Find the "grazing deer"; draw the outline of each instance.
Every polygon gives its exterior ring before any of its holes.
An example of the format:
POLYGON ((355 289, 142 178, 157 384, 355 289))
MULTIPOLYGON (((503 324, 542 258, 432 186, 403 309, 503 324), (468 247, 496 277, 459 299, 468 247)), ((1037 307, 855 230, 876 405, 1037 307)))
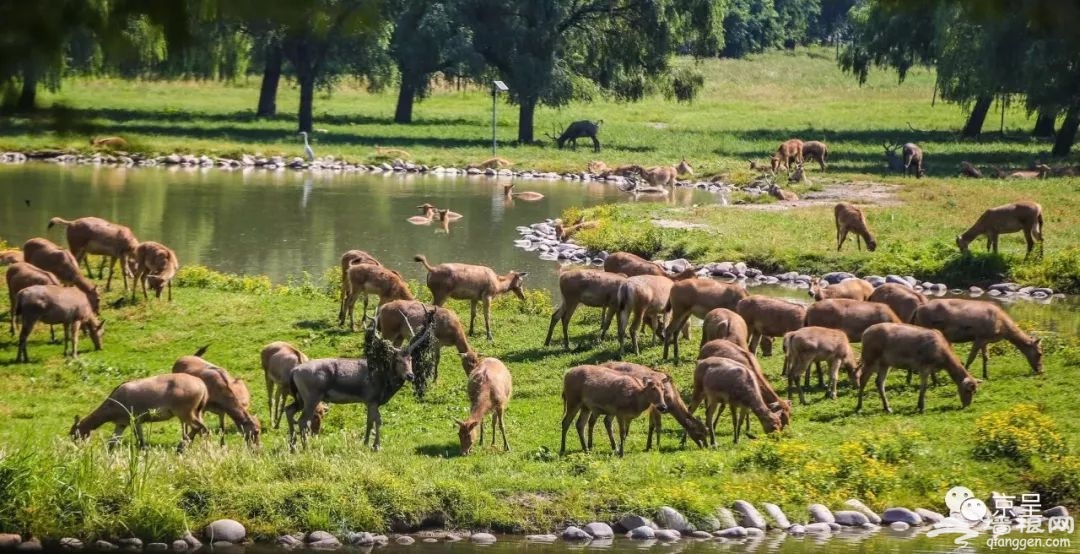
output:
POLYGON ((770 160, 772 170, 774 173, 781 169, 789 169, 792 163, 802 164, 803 160, 803 142, 798 139, 789 139, 781 144, 770 160))
MULTIPOLYGON (((264 347, 260 355, 268 397, 268 406, 271 416, 273 428, 279 428, 280 419, 284 412, 284 401, 290 394, 289 385, 293 368, 308 361, 308 357, 302 352, 289 343, 282 341, 275 341, 264 347)), ((321 428, 321 422, 325 415, 326 411, 325 405, 320 405, 316 412, 312 424, 312 432, 317 435, 321 428)))
POLYGON ((616 418, 619 427, 618 456, 623 457, 624 446, 630 423, 642 413, 653 407, 661 413, 667 412, 668 407, 664 398, 664 389, 660 380, 648 377, 640 379, 603 366, 583 365, 572 368, 565 373, 562 396, 564 404, 564 414, 562 420, 562 435, 560 455, 564 455, 566 450, 566 436, 573 418, 577 414, 576 428, 583 452, 589 452, 592 446, 593 426, 598 418, 593 415, 610 415, 616 418), (584 433, 587 417, 590 423, 588 443, 584 433))
POLYGON ((783 410, 779 403, 768 405, 762 397, 761 390, 754 370, 729 358, 708 357, 699 361, 695 370, 695 382, 692 405, 696 407, 703 399, 706 403, 706 414, 705 425, 708 430, 710 446, 716 447, 715 427, 724 407, 730 406, 733 428, 733 442, 737 444, 742 424, 750 412, 756 414, 767 434, 783 428, 778 413, 783 410))
MULTIPOLYGON (((70 221, 55 217, 49 220, 47 228, 51 229, 56 225, 66 226, 66 235, 69 248, 77 261, 85 263, 89 278, 94 277, 86 254, 95 254, 107 257, 110 271, 105 290, 110 291, 115 264, 118 260, 121 267, 125 292, 127 288, 127 278, 132 272, 131 267, 135 252, 139 243, 130 228, 95 217, 84 217, 70 221)), ((101 267, 99 267, 99 279, 103 276, 101 267)))
POLYGON ((961 252, 965 255, 969 253, 968 246, 974 239, 981 235, 987 235, 987 250, 997 253, 999 235, 1023 231, 1027 247, 1025 259, 1029 257, 1035 245, 1035 238, 1040 242, 1040 258, 1042 254, 1043 232, 1043 219, 1042 208, 1038 203, 1025 201, 999 206, 986 210, 978 219, 972 227, 956 238, 956 242, 961 252))
POLYGON ((604 173, 608 171, 608 165, 602 161, 595 160, 587 163, 587 172, 594 175, 599 175, 604 173))
POLYGON ((876 250, 877 244, 875 238, 869 228, 864 214, 861 209, 849 203, 843 202, 834 205, 834 215, 837 232, 837 251, 839 252, 849 232, 855 234, 857 247, 861 251, 862 246, 860 238, 866 243, 868 251, 872 252, 876 250))
POLYGON ((49 240, 42 238, 33 238, 23 244, 23 256, 25 261, 56 276, 62 283, 74 286, 84 293, 89 301, 94 314, 99 314, 100 302, 100 295, 95 284, 84 276, 82 274, 75 258, 70 252, 63 250, 49 240))
POLYGON ((708 312, 703 319, 701 347, 711 340, 723 339, 738 345, 743 348, 748 348, 749 331, 747 323, 737 312, 724 308, 717 308, 708 312))
POLYGON ((862 337, 862 371, 859 383, 859 396, 856 412, 861 410, 864 390, 872 375, 876 375, 877 389, 886 413, 892 413, 885 395, 884 385, 890 367, 910 368, 919 372, 921 377, 918 404, 918 413, 924 413, 926 392, 930 374, 940 368, 944 368, 956 384, 962 405, 965 409, 971 402, 978 387, 978 381, 968 373, 951 348, 949 343, 941 332, 904 323, 880 323, 867 328, 862 337))
POLYGON ((378 295, 380 306, 392 300, 411 300, 415 299, 403 277, 397 272, 382 266, 369 264, 357 264, 350 267, 347 273, 350 293, 346 298, 339 316, 339 325, 343 325, 347 316, 350 323, 350 329, 354 329, 355 325, 353 312, 358 296, 363 295, 363 317, 367 317, 368 301, 369 293, 378 295))
POLYGON ((10 333, 14 336, 16 329, 16 296, 22 290, 35 285, 61 285, 60 281, 51 273, 26 262, 17 262, 10 265, 5 274, 10 304, 10 333))
POLYGON ((594 221, 587 221, 581 220, 569 226, 564 226, 561 220, 556 220, 553 226, 556 234, 556 239, 564 242, 570 240, 578 231, 597 227, 598 222, 594 221))
POLYGON ((611 254, 604 260, 603 269, 607 272, 625 275, 627 277, 632 277, 640 275, 647 275, 666 276, 667 274, 661 266, 654 262, 650 261, 628 252, 616 252, 611 254))
MULTIPOLYGON (((730 359, 753 370, 763 399, 770 406, 777 409, 782 429, 790 425, 791 407, 790 402, 782 399, 772 386, 757 358, 746 348, 728 340, 716 339, 708 342, 701 346, 697 357, 698 361, 713 357, 730 359)), ((747 418, 745 422, 746 435, 750 437, 750 422, 747 418)), ((694 412, 699 404, 695 403, 690 406, 690 412, 694 412)), ((695 372, 695 380, 702 376, 695 372)), ((700 383, 696 383, 695 387, 700 388, 700 383)))
POLYGON ((802 144, 802 152, 803 160, 817 161, 822 171, 825 171, 827 167, 828 147, 824 142, 816 141, 808 141, 802 144))
POLYGON ((209 394, 205 410, 218 415, 221 434, 221 445, 225 443, 225 415, 230 417, 249 445, 258 446, 260 441, 261 427, 260 423, 250 412, 250 394, 243 380, 231 377, 224 369, 209 362, 201 357, 207 347, 202 347, 193 355, 181 357, 175 361, 170 373, 191 375, 203 381, 209 394))
POLYGON ((344 311, 345 299, 351 292, 348 274, 348 269, 354 265, 361 264, 383 265, 378 260, 366 252, 361 250, 347 250, 340 258, 341 274, 341 284, 340 309, 339 313, 344 311))
POLYGON ((64 356, 68 355, 70 342, 70 355, 74 358, 78 358, 78 347, 79 333, 84 323, 96 350, 100 350, 104 324, 97 319, 86 295, 78 289, 56 285, 34 285, 21 290, 16 296, 14 307, 15 316, 21 317, 22 328, 20 332, 16 363, 21 362, 29 363, 27 348, 27 339, 38 321, 48 324, 64 324, 64 356))
POLYGON ((482 359, 470 354, 462 354, 462 360, 469 360, 469 364, 466 368, 468 379, 467 390, 471 405, 469 418, 464 421, 456 420, 462 455, 468 455, 476 439, 475 432, 479 426, 479 443, 483 446, 484 434, 483 419, 487 413, 491 413, 491 443, 494 447, 496 428, 501 434, 504 451, 510 450, 505 431, 504 414, 512 394, 512 379, 511 374, 503 362, 495 358, 487 357, 482 359))
POLYGON ((491 301, 495 296, 511 292, 524 302, 524 280, 528 274, 524 272, 511 271, 501 276, 497 274, 490 267, 457 263, 445 263, 434 266, 430 265, 424 255, 416 254, 414 261, 421 263, 427 272, 426 284, 433 294, 433 303, 437 306, 442 306, 449 299, 469 300, 471 312, 469 334, 473 335, 478 301, 483 303, 485 328, 488 340, 493 340, 490 324, 491 301))
MULTIPOLYGON (((704 447, 707 437, 705 425, 690 413, 671 377, 664 373, 643 365, 625 362, 609 361, 600 365, 640 379, 655 379, 661 381, 664 391, 664 400, 668 407, 669 412, 683 428, 688 436, 700 447, 704 447)), ((651 450, 653 436, 655 433, 657 450, 660 450, 660 438, 662 431, 662 415, 658 410, 650 408, 649 413, 650 420, 646 447, 646 451, 651 450)), ((613 450, 615 449, 615 442, 612 432, 611 423, 613 416, 607 415, 603 421, 613 450)))
POLYGON ((839 370, 845 369, 852 383, 857 386, 859 382, 859 374, 858 365, 846 335, 842 331, 821 327, 804 327, 784 335, 783 348, 786 355, 783 372, 787 379, 788 387, 787 393, 788 399, 792 399, 794 389, 798 392, 801 404, 806 405, 803 388, 800 384, 800 376, 809 381, 811 363, 825 362, 829 363, 829 383, 826 395, 828 399, 836 399, 836 392, 839 370))
POLYGON ((567 142, 571 143, 572 148, 576 150, 578 138, 591 138, 595 152, 600 152, 601 148, 601 144, 597 137, 598 132, 603 121, 601 120, 594 122, 586 120, 572 122, 562 134, 554 138, 558 148, 562 149, 567 142))
POLYGON ((868 299, 874 293, 874 287, 864 280, 859 278, 848 278, 838 283, 830 285, 826 283, 823 286, 823 280, 819 279, 815 279, 811 282, 808 294, 816 301, 828 299, 847 299, 863 301, 868 299))
POLYGON ((983 378, 988 380, 988 345, 1005 339, 1015 346, 1026 358, 1033 372, 1037 374, 1042 372, 1042 354, 1041 339, 1030 336, 1022 331, 1000 306, 989 302, 961 299, 936 299, 928 301, 914 312, 911 323, 941 331, 950 343, 973 343, 965 368, 969 369, 977 354, 981 354, 983 365, 983 378))
POLYGON ((498 157, 494 157, 475 164, 469 164, 465 167, 468 169, 497 169, 508 168, 514 165, 514 163, 504 158, 498 157))
POLYGON ((441 345, 454 346, 459 354, 474 352, 467 339, 463 326, 458 317, 453 311, 443 307, 429 305, 413 300, 395 300, 382 305, 376 315, 376 325, 381 335, 396 346, 400 346, 406 339, 412 339, 414 329, 422 329, 430 312, 434 308, 434 336, 441 345))
POLYGON ((818 326, 841 330, 847 335, 850 342, 861 342, 864 331, 872 325, 879 323, 901 323, 899 318, 886 304, 841 298, 819 300, 808 307, 803 326, 818 326))
POLYGON ((872 302, 876 302, 888 305, 903 323, 911 323, 916 310, 927 301, 926 297, 920 293, 907 286, 896 283, 885 283, 875 289, 868 300, 872 302))
POLYGON ((568 325, 578 306, 599 307, 603 308, 600 339, 603 340, 612 320, 618 311, 618 291, 626 279, 625 275, 592 270, 572 270, 559 273, 559 286, 562 297, 562 301, 551 316, 550 323, 544 346, 549 346, 557 322, 562 321, 564 349, 569 351, 568 325))
POLYGON ((156 298, 160 299, 162 290, 167 287, 168 291, 167 295, 168 301, 172 302, 171 282, 180 267, 175 253, 167 247, 157 242, 147 241, 139 244, 135 251, 135 273, 132 288, 132 299, 135 299, 136 284, 141 283, 144 299, 148 298, 146 289, 148 281, 151 289, 155 291, 156 298))
POLYGON ((782 337, 789 332, 802 328, 806 313, 806 306, 778 298, 759 295, 751 295, 741 299, 736 305, 735 310, 742 318, 750 331, 749 352, 756 354, 758 345, 762 343, 763 356, 771 356, 771 345, 769 339, 775 337, 782 337))
POLYGON ((923 166, 924 156, 923 151, 918 145, 909 142, 904 144, 902 148, 904 171, 905 178, 909 175, 909 171, 914 172, 916 178, 921 178, 926 173, 923 166))
POLYGON ((696 278, 691 268, 687 277, 672 284, 665 311, 670 309, 672 317, 664 332, 664 350, 663 359, 667 358, 669 344, 673 345, 675 361, 679 361, 678 331, 688 324, 691 315, 702 319, 711 311, 717 308, 726 308, 734 311, 739 302, 749 295, 741 285, 721 283, 710 278, 696 278))
MULTIPOLYGON (((674 282, 669 276, 638 275, 629 278, 621 285, 618 294, 619 317, 618 322, 618 334, 621 352, 624 348, 628 319, 631 343, 635 353, 640 353, 638 342, 638 330, 643 322, 653 328, 656 337, 663 340, 663 335, 665 315, 672 310, 669 298, 674 282)), ((687 279, 696 275, 691 268, 676 277, 677 280, 687 279)))
POLYGON ((140 448, 146 448, 147 444, 142 428, 143 423, 165 421, 174 417, 180 418, 182 425, 182 439, 177 449, 181 452, 196 435, 210 433, 202 419, 202 414, 209 400, 209 394, 203 381, 196 377, 184 374, 164 374, 126 382, 116 387, 96 409, 84 418, 75 417, 69 433, 72 439, 76 441, 86 439, 92 431, 108 423, 115 424, 114 432, 109 442, 110 446, 115 445, 129 425, 134 424, 134 432, 140 448))

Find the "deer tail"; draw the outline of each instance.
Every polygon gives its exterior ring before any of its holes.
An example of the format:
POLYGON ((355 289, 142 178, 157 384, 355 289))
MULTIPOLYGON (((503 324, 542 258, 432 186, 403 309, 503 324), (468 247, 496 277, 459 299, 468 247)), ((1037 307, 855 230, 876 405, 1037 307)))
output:
POLYGON ((414 261, 421 263, 428 272, 434 271, 434 267, 430 265, 425 256, 421 254, 414 255, 414 261))
POLYGON ((54 217, 50 219, 50 220, 47 226, 48 230, 54 227, 54 225, 60 225, 66 227, 73 223, 72 221, 69 221, 59 217, 54 217))

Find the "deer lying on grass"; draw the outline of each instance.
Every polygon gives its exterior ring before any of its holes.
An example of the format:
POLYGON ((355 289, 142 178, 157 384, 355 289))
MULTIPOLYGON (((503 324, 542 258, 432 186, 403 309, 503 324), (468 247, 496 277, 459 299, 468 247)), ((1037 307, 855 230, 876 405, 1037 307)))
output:
POLYGON ((802 405, 806 404, 803 388, 800 384, 800 376, 809 381, 811 364, 825 362, 829 364, 829 383, 826 395, 828 399, 837 399, 836 389, 840 368, 845 369, 853 385, 857 386, 859 382, 858 365, 845 333, 838 330, 821 327, 805 327, 784 335, 783 348, 786 355, 783 372, 787 379, 787 396, 790 401, 793 395, 793 387, 798 393, 802 405))
MULTIPOLYGON (((643 365, 625 362, 609 361, 601 365, 642 380, 647 378, 661 381, 664 392, 664 400, 668 407, 669 412, 685 431, 688 436, 700 447, 704 447, 707 437, 705 425, 698 419, 691 415, 672 379, 666 374, 643 365)), ((651 450, 654 433, 656 437, 656 446, 660 451, 660 438, 662 431, 662 414, 650 406, 649 413, 649 425, 646 451, 651 450)), ((613 416, 607 415, 603 420, 612 449, 616 448, 611 425, 613 416)), ((590 428, 594 422, 590 419, 590 428)), ((592 418, 596 418, 597 414, 593 414, 592 418)))
POLYGON ((751 295, 740 300, 735 309, 745 322, 750 332, 749 351, 756 355, 758 344, 762 343, 762 356, 771 356, 771 337, 783 337, 787 333, 801 328, 806 315, 806 307, 800 304, 777 298, 759 295, 751 295))
POLYGON ((855 234, 857 247, 861 251, 863 240, 866 244, 868 251, 873 252, 877 246, 876 240, 869 228, 864 214, 859 208, 849 203, 841 202, 834 207, 834 215, 837 231, 837 251, 840 251, 842 246, 846 239, 849 232, 855 234))
POLYGON ((802 152, 803 160, 816 161, 819 165, 822 171, 825 171, 827 167, 828 147, 824 142, 816 141, 808 141, 803 143, 802 148, 802 152))
POLYGON ((16 330, 16 317, 15 308, 17 294, 24 289, 36 285, 60 285, 60 281, 52 274, 31 264, 23 262, 16 262, 9 266, 5 274, 10 304, 10 331, 13 336, 16 330))
MULTIPOLYGON (((127 278, 132 272, 131 267, 135 251, 139 243, 130 228, 95 217, 84 217, 70 221, 54 216, 47 225, 50 230, 55 224, 66 227, 67 242, 72 254, 77 261, 85 263, 89 278, 94 277, 86 254, 101 255, 107 257, 110 271, 105 290, 110 291, 115 264, 118 260, 121 267, 125 292, 127 288, 127 278)), ((99 266, 99 279, 104 271, 99 266)))
POLYGON ((231 377, 224 369, 212 364, 201 357, 206 352, 206 346, 198 350, 194 355, 182 356, 174 362, 171 373, 190 375, 200 379, 205 385, 209 396, 204 410, 218 415, 221 434, 221 444, 224 445, 225 437, 225 416, 228 415, 250 446, 258 446, 260 441, 261 426, 258 420, 249 412, 250 404, 250 394, 243 380, 231 377))
POLYGON ((660 380, 647 377, 640 379, 603 366, 583 365, 572 368, 565 373, 562 396, 564 404, 564 414, 562 420, 562 435, 560 456, 566 453, 566 435, 575 414, 577 414, 576 428, 583 452, 590 452, 593 441, 593 427, 598 415, 612 415, 618 421, 619 435, 617 454, 623 457, 625 441, 631 421, 652 407, 662 413, 667 412, 668 407, 664 398, 664 389, 660 380), (591 422, 587 444, 584 433, 586 418, 591 422))
POLYGON ((43 238, 33 238, 23 244, 23 253, 25 261, 56 276, 62 283, 74 286, 85 294, 95 315, 99 313, 100 303, 100 295, 94 283, 82 275, 75 257, 69 252, 61 249, 53 243, 43 238))
POLYGON ((342 306, 342 310, 339 314, 339 325, 343 325, 347 316, 350 324, 350 330, 355 328, 354 313, 354 307, 359 295, 363 297, 363 317, 367 317, 369 293, 379 296, 379 307, 392 300, 411 300, 415 299, 403 277, 397 272, 380 265, 364 264, 356 264, 349 268, 347 274, 349 285, 349 293, 342 306))
POLYGON ((864 390, 872 375, 876 375, 877 389, 886 413, 892 413, 885 395, 884 385, 890 367, 909 368, 920 373, 921 378, 918 405, 918 412, 923 414, 929 375, 943 367, 956 383, 962 406, 966 408, 970 404, 978 386, 978 381, 968 373, 951 348, 949 343, 941 332, 908 324, 896 323, 883 323, 870 326, 863 335, 862 368, 859 385, 859 397, 856 412, 861 410, 864 390))
POLYGON ((22 328, 20 332, 16 363, 21 362, 29 363, 27 348, 27 340, 35 324, 40 321, 47 324, 64 324, 64 356, 68 355, 70 342, 70 355, 74 358, 78 358, 78 347, 79 333, 84 323, 96 350, 100 350, 104 324, 98 320, 86 295, 78 289, 56 285, 34 285, 21 290, 16 296, 14 310, 16 316, 21 317, 22 328))
MULTIPOLYGON (((260 355, 268 397, 268 408, 271 415, 273 429, 277 429, 283 412, 285 399, 290 395, 289 386, 293 368, 308 361, 308 357, 292 345, 282 341, 277 341, 269 344, 263 348, 260 355)), ((326 413, 326 405, 320 404, 317 408, 310 428, 315 435, 321 431, 321 422, 326 413)))
POLYGON ((618 294, 618 335, 621 352, 624 348, 628 319, 631 343, 635 353, 640 353, 638 343, 638 331, 642 322, 651 327, 656 337, 663 340, 665 315, 672 310, 669 300, 674 281, 690 278, 696 275, 691 268, 674 278, 654 275, 640 275, 628 278, 620 287, 618 294))
POLYGON ((754 370, 727 358, 710 357, 700 360, 695 370, 695 384, 693 396, 693 406, 699 404, 703 399, 706 403, 706 415, 705 424, 709 434, 710 446, 716 447, 715 427, 724 406, 730 406, 733 428, 733 442, 737 444, 742 423, 752 411, 758 418, 767 434, 782 428, 778 413, 782 408, 778 405, 770 406, 763 400, 754 370))
POLYGON ((493 340, 490 325, 491 302, 495 296, 511 292, 524 302, 524 280, 528 274, 524 272, 511 271, 501 276, 489 267, 457 263, 445 263, 434 266, 430 265, 425 256, 418 254, 413 259, 422 264, 427 272, 426 284, 433 294, 433 303, 437 306, 442 306, 449 299, 469 300, 471 312, 469 334, 473 335, 478 301, 483 303, 485 328, 488 340, 493 340))
POLYGON ((345 300, 351 291, 348 275, 348 269, 354 265, 363 264, 382 265, 378 260, 366 252, 361 250, 347 250, 340 258, 341 274, 341 284, 340 309, 339 313, 344 311, 345 300))
POLYGON ((544 195, 540 193, 532 191, 516 192, 511 192, 516 185, 516 183, 511 183, 503 186, 504 196, 508 199, 518 199, 524 201, 537 201, 543 199, 544 195))
POLYGON ((927 297, 907 286, 896 283, 885 283, 875 289, 868 300, 872 302, 876 302, 888 305, 903 323, 911 323, 916 309, 926 303, 927 297))
POLYGON ((710 341, 720 339, 729 341, 743 348, 748 348, 748 339, 749 335, 748 326, 744 319, 735 311, 724 308, 717 308, 708 312, 703 319, 701 347, 710 341))
MULTIPOLYGON (((791 406, 789 401, 783 400, 771 385, 758 360, 749 350, 744 347, 726 340, 719 339, 707 342, 699 348, 698 361, 708 358, 727 358, 753 370, 763 399, 770 406, 779 408, 778 412, 782 429, 787 427, 790 423, 791 406)), ((750 421, 746 420, 746 434, 750 437, 750 421)), ((699 404, 691 404, 690 412, 694 412, 699 404)), ((699 374, 695 373, 695 379, 700 378, 699 374)), ((700 388, 699 383, 694 386, 700 388)))
POLYGON ((596 160, 587 163, 587 172, 594 175, 599 175, 604 173, 609 170, 607 164, 602 161, 596 160))
POLYGON ((90 137, 90 144, 96 148, 105 148, 109 149, 122 148, 127 146, 127 141, 121 137, 117 136, 111 136, 107 137, 90 137))
POLYGON ((718 282, 710 278, 697 278, 692 268, 688 269, 681 279, 672 285, 665 310, 671 310, 672 317, 664 332, 664 359, 666 359, 669 345, 673 345, 676 364, 679 360, 679 352, 677 331, 686 327, 692 315, 702 319, 711 311, 717 308, 724 308, 735 310, 737 304, 749 294, 739 285, 718 282))
POLYGON ((115 424, 114 432, 109 442, 110 447, 116 444, 129 425, 134 424, 134 432, 140 448, 146 448, 147 444, 142 429, 143 423, 165 421, 174 417, 180 418, 183 437, 176 450, 182 451, 195 436, 209 432, 201 417, 209 399, 209 394, 203 381, 194 376, 183 374, 165 374, 129 381, 117 386, 98 407, 84 418, 75 417, 69 433, 73 440, 85 440, 92 431, 108 423, 115 424))
POLYGON ((467 390, 471 405, 469 418, 464 421, 456 420, 462 455, 468 455, 476 439, 475 432, 479 425, 479 444, 483 447, 484 437, 484 429, 483 420, 486 414, 491 413, 491 445, 495 446, 495 433, 497 428, 501 434, 504 451, 510 450, 505 432, 504 415, 512 393, 512 377, 505 364, 496 358, 486 357, 482 359, 470 354, 462 354, 462 360, 469 360, 466 370, 468 375, 467 390))
POLYGON ((646 170, 639 165, 633 164, 629 164, 619 166, 613 169, 610 169, 599 174, 598 178, 606 179, 613 176, 626 178, 643 175, 646 170))
POLYGON ((1044 164, 1035 164, 1031 170, 1020 170, 1009 173, 1005 178, 1016 179, 1044 179, 1051 173, 1052 169, 1048 166, 1044 164))
POLYGON ((1025 259, 1029 257, 1035 245, 1035 239, 1039 240, 1041 257, 1043 238, 1043 222, 1042 207, 1034 202, 1019 202, 995 207, 987 210, 979 217, 973 226, 956 238, 956 242, 961 252, 965 255, 969 253, 968 245, 976 238, 985 234, 987 238, 987 250, 997 253, 999 235, 1023 231, 1027 247, 1025 259))
POLYGON ((436 213, 436 207, 429 203, 425 203, 416 207, 421 211, 422 215, 416 216, 412 216, 406 219, 408 222, 415 225, 428 225, 434 220, 436 213))
POLYGON ((167 300, 172 302, 171 282, 180 267, 175 253, 167 247, 157 242, 147 241, 139 244, 135 251, 135 274, 132 286, 132 299, 135 300, 135 293, 136 283, 141 283, 144 299, 148 298, 146 289, 148 281, 151 289, 155 292, 156 298, 160 299, 162 290, 167 287, 168 291, 167 300))
MULTIPOLYGON (((372 449, 378 452, 380 445, 381 417, 379 407, 389 401, 407 381, 412 381, 415 377, 412 366, 412 354, 419 345, 431 338, 434 326, 431 322, 435 315, 431 313, 422 331, 414 335, 406 349, 394 348, 394 358, 388 367, 375 367, 365 358, 356 359, 334 358, 310 360, 293 368, 290 384, 290 389, 295 399, 285 410, 287 420, 289 424, 289 440, 291 447, 295 445, 295 428, 299 426, 301 442, 305 448, 317 406, 322 402, 335 404, 362 403, 366 405, 367 414, 364 444, 369 444, 372 428, 376 432, 372 449), (300 419, 295 418, 300 411, 300 419)), ((367 332, 376 332, 373 320, 367 332)))
POLYGON ((603 341, 612 320, 618 311, 618 291, 627 278, 620 274, 591 270, 570 270, 559 273, 559 286, 562 297, 562 301, 552 314, 544 346, 549 346, 557 322, 561 321, 562 326, 564 349, 569 351, 568 324, 579 305, 603 308, 600 337, 603 341))
POLYGON ((572 148, 576 150, 578 138, 591 138, 595 152, 600 152, 601 148, 601 144, 597 137, 598 132, 603 120, 595 122, 583 120, 573 122, 566 128, 562 134, 557 137, 553 137, 559 149, 562 149, 567 142, 571 143, 572 148))
POLYGON ((628 252, 616 252, 609 255, 604 261, 603 269, 607 272, 625 275, 627 277, 632 277, 640 275, 649 275, 666 276, 667 274, 661 266, 654 262, 650 261, 628 252))
POLYGON ((0 252, 0 266, 10 265, 15 263, 24 262, 22 251, 13 249, 0 252))
MULTIPOLYGON (((405 340, 413 338, 413 329, 422 329, 430 312, 434 309, 434 336, 441 345, 454 346, 459 354, 465 354, 473 351, 467 339, 463 326, 458 317, 452 310, 442 307, 428 305, 414 300, 395 300, 382 305, 376 315, 376 324, 380 334, 396 346, 400 346, 405 340)), ((465 372, 468 374, 468 365, 465 372)))
POLYGON ((504 158, 498 157, 493 157, 479 163, 466 165, 466 169, 497 169, 508 168, 514 165, 514 163, 504 158))
POLYGON ((874 291, 874 287, 864 280, 859 278, 848 278, 838 283, 830 285, 824 282, 820 279, 814 279, 810 285, 809 294, 815 301, 819 301, 827 299, 847 299, 863 301, 868 300, 874 291))
POLYGON ((872 325, 879 323, 901 323, 899 318, 886 304, 848 299, 827 299, 816 302, 808 307, 803 326, 818 326, 841 330, 846 334, 850 342, 860 342, 864 331, 872 325))
POLYGON ((789 139, 781 144, 770 160, 772 170, 774 173, 781 169, 789 169, 792 163, 802 164, 803 160, 803 142, 798 139, 789 139))
POLYGON ((411 159, 412 157, 410 153, 405 150, 389 147, 384 147, 379 145, 375 145, 375 157, 394 158, 398 158, 411 159))
POLYGON ((916 325, 941 331, 950 343, 973 343, 965 368, 969 369, 977 354, 981 354, 983 365, 983 378, 988 380, 988 345, 1002 340, 1008 340, 1025 356, 1033 372, 1037 374, 1042 372, 1042 354, 1041 339, 1030 336, 1022 331, 1000 306, 989 302, 960 299, 935 299, 928 301, 915 311, 912 321, 916 325))
POLYGON ((983 178, 982 172, 971 163, 966 161, 962 161, 960 165, 961 169, 961 175, 973 178, 983 178))

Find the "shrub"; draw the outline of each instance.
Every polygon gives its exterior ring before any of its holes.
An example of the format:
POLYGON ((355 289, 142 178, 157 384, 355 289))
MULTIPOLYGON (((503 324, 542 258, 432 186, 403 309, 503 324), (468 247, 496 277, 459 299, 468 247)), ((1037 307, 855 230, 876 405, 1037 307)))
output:
POLYGON ((1034 458, 1046 460, 1057 460, 1067 454, 1067 445, 1057 431, 1053 420, 1039 412, 1038 407, 1032 404, 1019 404, 1007 410, 990 413, 978 419, 976 423, 976 443, 973 454, 976 458, 985 460, 1004 459, 1021 465, 1030 467, 1034 458))
POLYGON ((1069 455, 1052 462, 1035 462, 1035 468, 1030 483, 1032 491, 1038 493, 1044 506, 1051 506, 1061 504, 1073 506, 1080 505, 1080 456, 1069 455))
POLYGON ((676 69, 672 76, 671 87, 666 95, 669 99, 673 97, 679 102, 692 103, 698 94, 704 86, 704 77, 702 73, 687 67, 676 69))

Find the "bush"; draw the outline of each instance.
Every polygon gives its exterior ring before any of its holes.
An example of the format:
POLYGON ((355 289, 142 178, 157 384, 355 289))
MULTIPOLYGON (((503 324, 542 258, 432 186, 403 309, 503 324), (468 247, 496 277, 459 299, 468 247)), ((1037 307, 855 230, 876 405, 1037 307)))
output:
POLYGON ((673 97, 679 102, 692 103, 704 86, 704 75, 698 71, 684 67, 675 71, 672 77, 671 88, 666 95, 669 99, 673 97))
POLYGON ((1032 491, 1038 493, 1044 506, 1050 506, 1062 504, 1073 506, 1080 505, 1080 456, 1065 456, 1058 460, 1051 462, 1035 462, 1035 468, 1030 483, 1032 491))
POLYGON ((1057 431, 1053 420, 1039 412, 1039 408, 1032 404, 1019 404, 1007 410, 990 413, 978 419, 976 423, 976 443, 973 454, 976 458, 986 460, 1003 459, 1029 468, 1035 459, 1051 461, 1060 459, 1067 454, 1067 445, 1057 431))

